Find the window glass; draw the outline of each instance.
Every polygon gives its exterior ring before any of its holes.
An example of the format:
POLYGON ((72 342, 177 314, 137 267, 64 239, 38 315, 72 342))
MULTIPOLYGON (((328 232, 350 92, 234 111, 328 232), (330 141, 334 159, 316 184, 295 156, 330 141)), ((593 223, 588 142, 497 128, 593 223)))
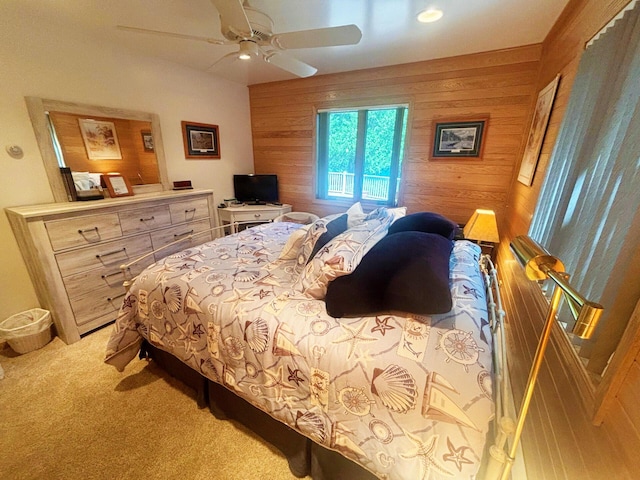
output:
POLYGON ((403 153, 407 111, 406 105, 347 110, 326 111, 318 113, 318 162, 317 197, 325 199, 349 198, 357 201, 362 200, 388 205, 396 204, 400 181, 400 166, 403 153))
POLYGON ((340 197, 353 198, 357 134, 358 120, 358 112, 337 112, 329 115, 328 160, 328 196, 335 196, 340 197))

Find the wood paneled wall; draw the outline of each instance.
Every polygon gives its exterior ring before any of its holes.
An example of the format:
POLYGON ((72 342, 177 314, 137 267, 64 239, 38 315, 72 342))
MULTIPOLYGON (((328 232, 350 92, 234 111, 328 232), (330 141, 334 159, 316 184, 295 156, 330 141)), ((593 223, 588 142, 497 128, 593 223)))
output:
POLYGON ((426 210, 439 212, 460 223, 466 222, 476 208, 490 208, 496 210, 499 221, 504 215, 514 170, 518 164, 524 138, 528 132, 531 106, 535 96, 541 46, 536 45, 459 57, 250 86, 250 93, 255 173, 276 173, 279 177, 281 201, 292 204, 295 210, 308 211, 322 215, 338 211, 345 206, 315 199, 315 148, 316 110, 320 108, 406 103, 410 105, 400 204, 406 206, 410 212, 426 210), (435 119, 446 120, 471 119, 485 116, 490 117, 483 141, 483 156, 476 159, 430 159, 433 143, 433 123, 435 119))
MULTIPOLYGON (((584 385, 579 381, 584 375, 575 362, 567 362, 567 347, 556 339, 550 344, 523 435, 524 458, 531 479, 574 479, 578 478, 609 479, 637 478, 640 462, 636 452, 640 446, 640 418, 637 414, 637 397, 640 387, 638 360, 626 363, 624 371, 608 371, 607 375, 621 376, 615 383, 617 396, 609 401, 611 407, 605 412, 600 412, 601 427, 590 426, 593 412, 586 404, 593 400, 594 393, 601 398, 607 395, 603 392, 590 392, 591 399, 585 399, 584 385)), ((629 0, 571 0, 544 42, 536 91, 542 90, 558 73, 561 78, 533 184, 530 188, 514 181, 506 215, 506 228, 501 231, 501 245, 499 251, 499 266, 508 304, 509 341, 513 360, 511 371, 512 384, 515 398, 520 399, 524 391, 523 375, 530 364, 543 323, 546 306, 541 300, 539 289, 526 280, 521 269, 515 267, 507 245, 515 236, 527 233, 547 167, 567 105, 581 56, 587 41, 605 25, 627 4, 629 0)), ((605 377, 600 387, 613 383, 605 377)), ((635 344, 632 338, 626 344, 635 344)))

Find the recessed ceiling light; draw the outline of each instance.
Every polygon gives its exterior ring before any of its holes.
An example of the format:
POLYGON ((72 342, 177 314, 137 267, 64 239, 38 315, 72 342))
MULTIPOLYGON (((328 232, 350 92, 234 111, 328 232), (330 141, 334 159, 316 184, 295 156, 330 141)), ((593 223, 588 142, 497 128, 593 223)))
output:
POLYGON ((440 9, 431 8, 418 13, 417 20, 422 23, 429 23, 434 22, 443 17, 443 13, 440 9))

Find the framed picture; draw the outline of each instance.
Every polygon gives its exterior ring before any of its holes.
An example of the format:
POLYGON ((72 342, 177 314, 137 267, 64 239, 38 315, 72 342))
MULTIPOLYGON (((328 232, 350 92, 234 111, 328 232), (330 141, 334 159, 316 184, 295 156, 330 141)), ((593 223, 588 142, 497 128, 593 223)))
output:
POLYGON ((480 157, 482 150, 482 140, 488 118, 480 118, 480 119, 469 121, 434 121, 434 143, 432 155, 433 158, 459 158, 480 157))
POLYGON ((127 178, 121 175, 115 174, 106 174, 101 176, 101 180, 104 185, 108 190, 111 197, 133 196, 133 190, 127 178))
POLYGON ((521 183, 527 186, 531 185, 533 180, 548 123, 560 76, 559 75, 543 89, 539 92, 533 117, 525 149, 517 180, 521 183))
POLYGON ((221 159, 220 153, 219 130, 217 125, 213 125, 198 123, 182 121, 183 139, 184 143, 185 155, 186 159, 221 159))
POLYGON ((90 119, 78 119, 81 133, 87 153, 88 158, 92 160, 111 159, 122 159, 122 157, 115 126, 113 122, 90 119))
POLYGON ((151 131, 143 130, 141 133, 144 151, 147 152, 154 152, 154 144, 153 137, 151 131))

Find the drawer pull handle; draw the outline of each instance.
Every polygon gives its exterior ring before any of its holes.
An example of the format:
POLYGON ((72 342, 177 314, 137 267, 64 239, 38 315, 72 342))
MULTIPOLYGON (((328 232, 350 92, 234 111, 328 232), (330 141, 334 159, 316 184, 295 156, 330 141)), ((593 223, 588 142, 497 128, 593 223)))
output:
POLYGON ((144 218, 140 218, 140 220, 141 222, 152 221, 155 219, 155 216, 151 216, 151 217, 144 218))
POLYGON ((125 292, 121 294, 116 296, 107 298, 108 303, 109 302, 112 302, 114 300, 122 297, 126 295, 126 292, 125 292))
POLYGON ((190 208, 192 209, 188 209, 183 212, 188 213, 189 213, 197 211, 196 210, 196 208, 190 208))
POLYGON ((96 257, 96 258, 100 259, 100 258, 108 256, 122 252, 126 252, 126 247, 121 248, 123 249, 116 250, 109 252, 101 254, 97 254, 96 257))
POLYGON ((96 227, 85 229, 80 229, 79 228, 78 233, 82 235, 85 233, 89 232, 94 231, 97 233, 98 233, 98 228, 96 225, 96 227))
POLYGON ((255 214, 254 215, 255 218, 260 218, 261 216, 261 214, 257 213, 255 214))
MULTIPOLYGON (((117 271, 110 273, 101 275, 101 276, 102 279, 106 279, 113 276, 120 275, 124 275, 124 271, 117 271)), ((127 270, 130 270, 130 268, 127 268, 127 270)))
POLYGON ((178 234, 174 234, 174 238, 183 237, 191 234, 195 231, 193 230, 194 229, 190 230, 190 231, 178 234))

